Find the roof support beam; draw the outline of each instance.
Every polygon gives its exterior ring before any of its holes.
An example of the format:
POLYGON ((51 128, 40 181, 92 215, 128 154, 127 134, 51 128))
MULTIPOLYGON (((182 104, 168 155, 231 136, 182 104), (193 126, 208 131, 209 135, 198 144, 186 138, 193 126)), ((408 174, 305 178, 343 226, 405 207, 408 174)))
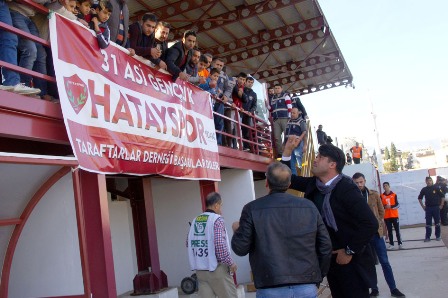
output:
POLYGON ((317 65, 332 61, 339 58, 339 51, 335 51, 324 55, 317 55, 301 61, 293 61, 277 67, 262 70, 258 70, 253 76, 257 79, 261 79, 283 74, 297 74, 298 71, 303 71, 304 68, 312 66, 316 67, 317 65))
POLYGON ((282 39, 278 39, 277 41, 267 43, 264 45, 249 49, 243 49, 237 53, 232 54, 232 53, 223 56, 217 55, 219 57, 223 58, 227 64, 235 63, 235 62, 248 59, 271 52, 275 52, 279 50, 297 45, 303 43, 323 38, 329 36, 329 29, 325 33, 320 29, 296 35, 291 36, 287 38, 282 39))
POLYGON ((315 68, 308 71, 303 71, 303 73, 296 74, 296 75, 280 77, 265 82, 271 84, 274 83, 286 84, 288 83, 303 80, 310 79, 319 76, 341 71, 344 67, 344 63, 342 61, 335 64, 331 65, 324 66, 319 68, 315 68))
POLYGON ((222 44, 209 48, 206 50, 214 55, 223 55, 231 51, 259 45, 265 42, 272 42, 278 40, 279 38, 283 38, 302 33, 309 31, 313 29, 320 29, 324 24, 323 17, 319 17, 311 19, 305 21, 292 24, 275 29, 262 31, 259 31, 257 35, 252 35, 245 37, 240 38, 226 44, 222 44))
MULTIPOLYGON (((215 26, 216 25, 221 26, 239 22, 243 19, 250 18, 262 14, 270 12, 274 9, 278 9, 292 5, 302 2, 307 0, 292 0, 288 1, 274 1, 264 2, 262 6, 258 3, 250 5, 236 7, 236 9, 219 15, 213 16, 209 19, 199 20, 194 27, 197 28, 191 28, 191 25, 180 27, 171 31, 174 33, 174 39, 181 37, 184 31, 187 30, 192 29, 199 32, 207 31, 213 29, 212 22, 216 22, 215 26)), ((213 0, 204 0, 202 7, 205 2, 213 3, 213 0)), ((195 22, 187 19, 182 22, 195 22)), ((185 12, 186 11, 180 11, 178 14, 185 12)), ((172 15, 176 15, 174 12, 172 15)), ((162 16, 160 19, 164 19, 162 16)), ((179 2, 174 3, 178 4, 179 2)))
MULTIPOLYGON (((203 7, 210 4, 213 4, 217 0, 202 0, 202 2, 199 6, 195 1, 187 1, 183 0, 163 6, 155 8, 151 8, 146 2, 152 2, 150 1, 138 0, 139 3, 151 12, 157 15, 160 20, 165 20, 173 16, 177 16, 184 13, 203 7)), ((138 18, 149 11, 141 13, 137 15, 138 18)), ((190 20, 185 20, 183 21, 187 22, 190 20)))
POLYGON ((341 78, 343 79, 336 80, 329 82, 324 83, 318 86, 308 87, 297 89, 291 92, 292 93, 299 93, 299 95, 304 95, 313 93, 319 91, 321 91, 345 85, 350 85, 353 81, 349 78, 341 78))

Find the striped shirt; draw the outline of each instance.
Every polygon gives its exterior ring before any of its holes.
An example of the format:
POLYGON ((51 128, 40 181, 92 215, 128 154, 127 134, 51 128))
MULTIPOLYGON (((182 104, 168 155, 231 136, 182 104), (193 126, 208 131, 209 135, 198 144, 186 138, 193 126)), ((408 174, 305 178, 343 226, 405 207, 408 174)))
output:
MULTIPOLYGON (((121 9, 120 12, 119 25, 117 37, 116 42, 119 45, 123 45, 125 31, 124 28, 124 19, 123 10, 121 9)), ((122 9, 122 3, 120 6, 121 6, 122 9)))

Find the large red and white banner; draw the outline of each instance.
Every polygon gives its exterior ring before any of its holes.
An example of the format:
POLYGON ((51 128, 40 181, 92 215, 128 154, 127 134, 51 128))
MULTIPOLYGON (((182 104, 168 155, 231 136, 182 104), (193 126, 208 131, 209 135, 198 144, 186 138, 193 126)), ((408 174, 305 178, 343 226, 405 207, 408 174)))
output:
POLYGON ((101 173, 123 173, 139 175, 158 174, 174 178, 220 180, 219 155, 209 94, 179 79, 173 83, 171 76, 157 71, 135 59, 113 44, 103 50, 99 49, 96 37, 88 30, 80 25, 53 13, 50 21, 50 31, 54 65, 62 110, 66 127, 74 153, 82 168, 89 171, 101 173))

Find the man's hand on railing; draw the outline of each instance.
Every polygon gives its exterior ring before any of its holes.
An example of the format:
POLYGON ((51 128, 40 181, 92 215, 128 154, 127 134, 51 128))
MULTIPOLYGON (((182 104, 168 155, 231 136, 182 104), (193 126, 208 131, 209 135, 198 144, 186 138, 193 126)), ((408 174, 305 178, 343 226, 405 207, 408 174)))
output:
POLYGON ((180 72, 179 75, 179 77, 181 80, 188 81, 189 78, 191 76, 189 75, 188 74, 184 72, 180 72))
POLYGON ((158 65, 159 69, 162 69, 167 70, 167 66, 165 62, 161 60, 158 65))
POLYGON ((159 49, 155 47, 153 48, 151 48, 150 53, 151 56, 155 59, 159 58, 161 55, 162 51, 159 49))
POLYGON ((135 50, 131 48, 126 49, 129 51, 129 56, 134 56, 135 54, 135 50))
POLYGON ((212 88, 216 88, 217 84, 217 81, 215 80, 211 80, 209 83, 209 87, 212 88))
POLYGON ((79 19, 79 18, 76 20, 86 27, 89 28, 89 24, 83 19, 79 19))
POLYGON ((199 84, 205 84, 206 82, 206 77, 199 76, 199 84))
POLYGON ((292 153, 293 150, 298 146, 300 142, 300 138, 299 137, 294 135, 290 135, 288 138, 287 142, 285 143, 283 152, 282 156, 286 157, 290 157, 292 153))

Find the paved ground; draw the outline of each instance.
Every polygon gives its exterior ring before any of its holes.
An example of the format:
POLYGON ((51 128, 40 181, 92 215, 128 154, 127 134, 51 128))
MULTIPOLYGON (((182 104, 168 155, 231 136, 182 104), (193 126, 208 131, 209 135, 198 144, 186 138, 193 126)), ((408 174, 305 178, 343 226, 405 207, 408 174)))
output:
MULTIPOLYGON (((423 242, 425 231, 424 227, 403 228, 401 232, 405 249, 392 251, 388 253, 390 262, 394 271, 397 287, 405 294, 407 298, 443 298, 448 297, 448 250, 446 245, 448 244, 448 227, 442 226, 442 237, 443 241, 435 241, 434 234, 431 241, 427 243, 423 242)), ((377 270, 380 294, 379 298, 391 297, 380 266, 378 265, 377 270)), ((318 298, 330 298, 331 296, 329 289, 325 289, 318 298)), ((255 298, 256 294, 247 292, 245 298, 255 298)), ((188 298, 186 297, 197 298, 197 295, 180 295, 179 297, 188 298)))

